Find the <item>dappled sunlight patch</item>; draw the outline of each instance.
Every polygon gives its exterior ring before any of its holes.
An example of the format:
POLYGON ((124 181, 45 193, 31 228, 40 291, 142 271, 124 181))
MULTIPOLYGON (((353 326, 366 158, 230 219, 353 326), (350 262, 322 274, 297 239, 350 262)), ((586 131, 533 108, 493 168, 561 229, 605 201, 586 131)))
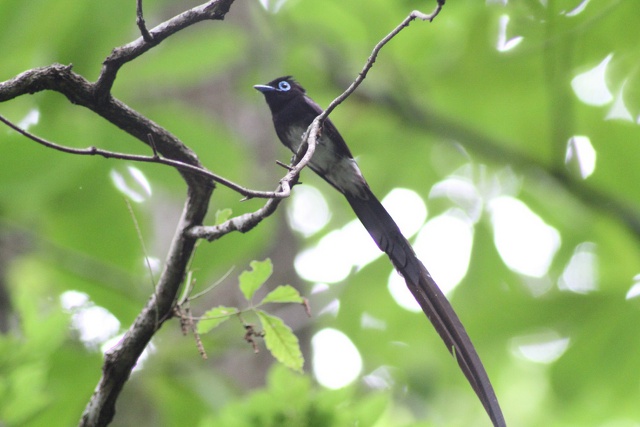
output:
POLYGON ((584 294, 597 290, 598 268, 598 260, 596 252, 597 247, 594 243, 588 242, 580 244, 576 247, 559 280, 559 288, 562 290, 567 290, 575 293, 584 294))
POLYGON ((578 15, 583 12, 586 8, 590 1, 591 0, 582 0, 576 7, 569 11, 565 13, 565 16, 569 17, 573 17, 578 15))
POLYGON ((507 29, 510 19, 509 15, 504 14, 500 16, 498 24, 498 35, 497 39, 496 48, 499 52, 506 52, 512 50, 522 42, 524 38, 521 36, 516 36, 509 38, 507 35, 507 29))
POLYGON ((387 287, 394 301, 401 307, 406 310, 417 313, 423 311, 408 288, 403 278, 394 270, 391 273, 389 278, 387 287))
POLYGON ((336 249, 342 253, 345 259, 349 261, 353 269, 361 269, 383 255, 362 224, 359 220, 355 219, 347 223, 341 230, 344 235, 344 239, 339 244, 340 247, 336 249))
POLYGON ((469 265, 473 243, 474 230, 472 221, 459 209, 453 208, 427 222, 418 235, 414 245, 414 249, 444 293, 448 294, 457 286, 466 275, 469 265))
MULTIPOLYGON (((633 116, 626 104, 624 98, 624 93, 628 80, 625 80, 622 84, 620 88, 615 95, 614 100, 605 118, 607 120, 616 120, 616 119, 630 122, 634 122, 633 116)), ((640 115, 638 119, 640 122, 640 115)))
POLYGON ((29 130, 29 128, 33 126, 38 124, 40 119, 40 110, 36 108, 32 108, 16 125, 24 130, 29 130))
MULTIPOLYGON (((60 296, 60 304, 64 310, 72 314, 71 321, 71 326, 78 334, 79 339, 88 350, 99 350, 104 354, 116 345, 123 339, 124 335, 119 333, 121 325, 119 320, 107 309, 97 305, 91 300, 87 294, 79 291, 71 290, 63 292, 60 296)), ((149 355, 155 351, 155 346, 150 342, 142 353, 138 359, 133 371, 141 370, 144 362, 148 359, 149 355)))
MULTIPOLYGON (((345 279, 355 269, 359 269, 367 265, 383 254, 377 247, 359 220, 353 220, 341 228, 330 232, 321 238, 316 245, 299 253, 294 262, 297 273, 306 280, 314 282, 336 283, 345 279)), ((395 188, 383 199, 382 203, 407 237, 413 235, 423 224, 427 215, 427 211, 424 202, 417 193, 407 189, 395 188)))
POLYGON ((385 320, 376 317, 366 312, 363 312, 360 319, 360 324, 363 329, 370 329, 383 330, 387 329, 387 325, 385 320))
POLYGON ((633 284, 626 294, 626 299, 629 300, 638 298, 640 295, 640 274, 637 274, 633 279, 633 284))
POLYGON ((597 65, 589 70, 579 74, 574 77, 571 82, 571 86, 575 94, 579 100, 588 105, 595 106, 602 106, 607 104, 613 100, 613 96, 607 85, 606 78, 606 73, 608 65, 613 57, 611 52, 597 65))
POLYGON ((394 188, 380 201, 392 217, 404 235, 408 238, 416 233, 425 222, 427 215, 427 208, 422 198, 415 191, 403 188, 394 188))
POLYGON ((379 390, 383 390, 390 389, 394 386, 395 382, 394 378, 392 374, 392 369, 388 366, 380 366, 368 374, 363 377, 363 381, 369 388, 379 390))
POLYGON ((320 384, 328 388, 337 389, 347 386, 355 381, 362 371, 362 358, 359 351, 347 335, 340 331, 332 328, 325 328, 316 333, 311 340, 312 350, 313 369, 314 375, 320 384))
POLYGON ((534 297, 539 297, 545 294, 551 290, 554 286, 555 282, 547 275, 540 277, 522 276, 522 281, 525 286, 534 297))
POLYGON ((511 341, 512 347, 512 351, 516 356, 535 363, 548 364, 552 363, 559 359, 566 351, 570 344, 570 338, 562 336, 555 331, 551 330, 533 334, 514 337, 511 341))
POLYGON ((294 264, 297 274, 304 279, 313 282, 337 283, 345 279, 351 272, 353 268, 353 261, 350 255, 354 244, 353 240, 347 240, 347 234, 342 230, 334 230, 323 237, 314 247, 304 250, 297 255, 295 259, 294 264))
POLYGON ((334 298, 325 305, 318 310, 317 315, 319 317, 325 315, 329 315, 336 318, 339 313, 341 305, 340 300, 336 298, 334 298))
POLYGON ((479 219, 482 213, 484 204, 482 196, 477 187, 472 180, 466 177, 457 175, 452 175, 433 185, 428 198, 446 198, 457 205, 460 209, 464 210, 465 214, 475 222, 479 219))
POLYGON ((534 277, 541 277, 547 274, 552 261, 561 243, 560 235, 556 229, 546 224, 542 218, 536 214, 523 202, 513 197, 501 196, 491 201, 489 208, 494 231, 494 239, 498 252, 505 263, 510 269, 518 273, 534 277))
POLYGON ((596 152, 589 138, 590 137, 577 135, 571 137, 568 142, 565 158, 565 164, 569 167, 578 171, 579 176, 583 179, 585 179, 595 172, 596 160, 596 152))
POLYGON ((154 276, 162 272, 163 264, 159 258, 150 256, 145 256, 141 261, 142 266, 150 275, 154 276))
POLYGON ((259 2, 265 10, 274 14, 279 12, 282 7, 288 1, 286 0, 259 0, 259 2))
POLYGON ((116 189, 130 200, 137 203, 141 203, 147 200, 152 194, 151 184, 141 170, 132 166, 127 166, 126 173, 122 173, 114 169, 111 170, 110 175, 112 182, 116 189))
POLYGON ((328 291, 330 288, 328 284, 324 283, 315 283, 311 289, 311 290, 310 294, 314 295, 315 294, 319 294, 328 291))
POLYGON ((637 105, 633 105, 636 99, 637 73, 635 68, 629 67, 627 58, 620 55, 615 56, 612 51, 595 66, 588 70, 577 74, 571 81, 572 88, 577 98, 586 105, 597 107, 609 106, 605 115, 604 120, 620 120, 632 123, 640 124, 640 116, 637 112, 637 105))
POLYGON ((80 340, 88 349, 96 349, 116 335, 120 329, 120 323, 116 317, 103 307, 95 305, 90 299, 88 295, 82 292, 70 290, 65 292, 60 295, 60 303, 63 309, 72 313, 71 322, 71 327, 77 331, 80 340))
POLYGON ((312 236, 326 226, 330 219, 331 215, 326 200, 320 191, 316 188, 309 185, 304 185, 296 188, 291 195, 291 200, 287 207, 287 217, 291 228, 306 237, 312 236))

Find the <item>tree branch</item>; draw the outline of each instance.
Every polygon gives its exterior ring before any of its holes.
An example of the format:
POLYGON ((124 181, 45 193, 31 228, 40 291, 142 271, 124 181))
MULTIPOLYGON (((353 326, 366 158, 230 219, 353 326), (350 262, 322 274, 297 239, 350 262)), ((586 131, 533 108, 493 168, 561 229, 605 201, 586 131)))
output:
POLYGON ((187 199, 160 278, 156 290, 121 341, 106 353, 103 368, 103 374, 83 414, 79 426, 84 427, 107 426, 111 421, 115 413, 115 403, 134 366, 154 334, 171 315, 176 296, 185 274, 185 269, 193 252, 196 240, 188 236, 184 231, 196 224, 201 224, 208 207, 209 197, 205 197, 198 191, 193 192, 190 186, 187 199))
MULTIPOLYGON (((151 41, 147 41, 144 35, 132 42, 114 49, 105 60, 99 77, 95 85, 95 96, 101 101, 108 97, 119 70, 124 64, 133 60, 160 43, 173 34, 196 23, 206 20, 223 20, 234 0, 212 0, 206 3, 184 12, 160 24, 148 32, 151 41)), ((141 17, 141 8, 138 16, 141 17)))
POLYGON ((33 134, 21 128, 4 117, 0 114, 0 121, 24 136, 46 147, 59 151, 71 154, 80 155, 93 155, 116 159, 147 163, 156 163, 174 167, 181 170, 195 173, 227 187, 237 192, 246 198, 283 198, 288 196, 280 192, 275 192, 251 190, 213 173, 203 167, 200 167, 179 161, 160 157, 157 152, 151 133, 149 142, 154 152, 154 156, 133 155, 133 154, 113 152, 92 146, 87 148, 74 148, 60 145, 44 139, 33 134))
POLYGON ((211 242, 218 239, 223 236, 232 232, 237 231, 244 233, 248 232, 256 226, 263 220, 275 212, 277 207, 283 199, 274 199, 267 200, 264 206, 253 212, 241 215, 230 219, 221 224, 214 226, 205 226, 197 225, 186 231, 186 235, 195 238, 200 238, 205 239, 211 242))
POLYGON ((143 40, 148 43, 154 43, 154 39, 152 35, 151 35, 146 27, 146 24, 143 15, 142 0, 136 0, 136 23, 141 33, 143 40))
POLYGON ((362 70, 353 82, 342 94, 332 101, 322 114, 320 121, 324 121, 327 116, 341 103, 354 92, 357 88, 364 80, 369 71, 373 66, 381 49, 392 39, 396 36, 414 20, 418 18, 424 21, 432 22, 440 12, 445 3, 445 0, 438 0, 435 10, 430 14, 425 14, 416 10, 412 11, 403 21, 386 36, 382 40, 376 44, 371 54, 365 64, 362 70))
MULTIPOLYGON (((120 101, 110 96, 103 102, 99 102, 94 93, 94 85, 81 76, 72 71, 71 67, 58 64, 54 64, 46 67, 36 68, 23 72, 14 78, 0 84, 0 103, 22 95, 34 93, 45 90, 53 90, 65 95, 71 103, 86 107, 144 143, 149 145, 149 134, 153 135, 156 148, 164 157, 202 168, 197 156, 173 135, 152 121, 143 116, 120 101)), ((202 179, 190 172, 183 172, 183 177, 189 182, 197 182, 201 183, 202 179)))

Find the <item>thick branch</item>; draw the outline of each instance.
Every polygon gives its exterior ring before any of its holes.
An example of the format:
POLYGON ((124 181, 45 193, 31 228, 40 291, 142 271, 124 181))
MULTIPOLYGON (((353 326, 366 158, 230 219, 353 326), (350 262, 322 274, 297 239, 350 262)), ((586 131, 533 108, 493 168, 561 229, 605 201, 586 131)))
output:
POLYGON ((185 274, 185 268, 193 252, 196 240, 186 235, 185 231, 197 224, 202 224, 210 198, 190 189, 179 224, 154 295, 150 298, 145 307, 119 343, 106 353, 103 368, 103 374, 83 415, 80 423, 81 427, 107 426, 111 421, 115 413, 115 403, 136 362, 154 334, 171 315, 178 290, 185 274))
MULTIPOLYGON (((100 103, 94 95, 94 85, 81 76, 73 72, 70 66, 55 64, 50 66, 28 70, 10 80, 0 83, 0 102, 6 101, 25 94, 31 94, 45 90, 51 90, 59 92, 66 96, 71 103, 86 107, 146 144, 149 144, 149 134, 153 135, 156 150, 165 157, 195 166, 202 167, 194 153, 170 133, 155 123, 130 108, 115 98, 111 97, 100 103)), ((182 173, 189 182, 195 175, 190 173, 182 173)))

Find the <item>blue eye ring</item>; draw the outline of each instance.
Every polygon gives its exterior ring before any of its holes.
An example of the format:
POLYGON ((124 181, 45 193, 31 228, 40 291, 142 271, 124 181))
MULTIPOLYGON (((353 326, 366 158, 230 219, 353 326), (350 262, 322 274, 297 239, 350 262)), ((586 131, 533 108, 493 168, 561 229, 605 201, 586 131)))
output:
POLYGON ((281 91, 288 91, 291 89, 291 85, 286 81, 282 81, 278 83, 278 89, 281 91))

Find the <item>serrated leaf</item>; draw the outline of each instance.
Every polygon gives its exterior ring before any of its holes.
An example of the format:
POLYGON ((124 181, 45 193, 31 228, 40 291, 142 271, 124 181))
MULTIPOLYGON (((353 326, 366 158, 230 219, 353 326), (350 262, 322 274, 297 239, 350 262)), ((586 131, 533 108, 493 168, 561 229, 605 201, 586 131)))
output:
POLYGON ((237 309, 233 307, 218 306, 205 312, 201 319, 197 325, 197 332, 200 334, 204 334, 210 331, 221 324, 227 320, 233 315, 238 313, 237 309))
POLYGON ((290 285, 282 285, 277 287, 272 291, 265 296, 261 303, 303 303, 304 301, 303 297, 300 295, 299 291, 290 285))
POLYGON ((225 208, 227 209, 218 210, 215 215, 215 224, 217 225, 221 224, 226 221, 230 218, 232 214, 232 210, 229 208, 225 208))
POLYGON ((267 258, 263 261, 252 261, 250 264, 252 270, 247 270, 240 274, 239 279, 239 286, 245 297, 249 302, 255 293, 266 281, 272 275, 273 268, 271 260, 267 258))
POLYGON ((289 327, 278 317, 272 316, 263 311, 259 310, 256 313, 261 321, 266 347, 279 362, 291 369, 301 373, 304 361, 300 348, 298 339, 289 327))

